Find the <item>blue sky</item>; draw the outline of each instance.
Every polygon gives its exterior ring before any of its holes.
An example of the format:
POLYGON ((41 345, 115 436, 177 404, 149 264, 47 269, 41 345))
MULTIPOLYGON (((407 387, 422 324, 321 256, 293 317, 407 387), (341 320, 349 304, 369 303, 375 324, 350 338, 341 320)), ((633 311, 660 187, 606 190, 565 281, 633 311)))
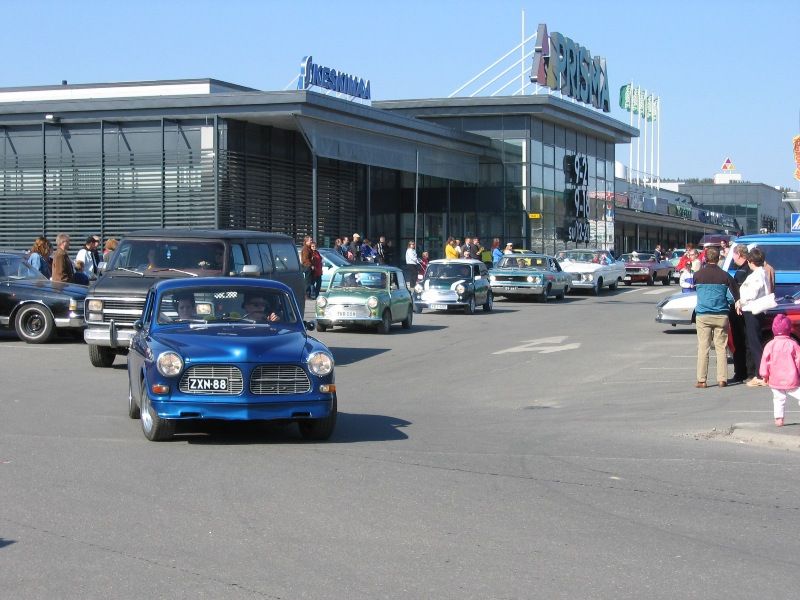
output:
MULTIPOLYGON (((746 180, 798 189, 790 139, 800 133, 800 80, 797 57, 800 53, 800 3, 786 0, 633 2, 623 1, 520 2, 463 0, 355 1, 224 1, 50 2, 35 1, 6 3, 8 14, 0 44, 4 59, 0 87, 69 83, 82 83, 211 77, 264 90, 282 89, 297 74, 302 56, 312 54, 317 62, 371 79, 373 100, 446 96, 520 42, 522 9, 530 34, 540 21, 607 59, 612 104, 616 105, 619 87, 631 80, 658 93, 662 99, 661 174, 665 177, 711 177, 728 156, 746 180)), ((628 163, 627 146, 618 146, 617 159, 628 163)), ((627 114, 616 108, 611 114, 627 122, 627 114)))

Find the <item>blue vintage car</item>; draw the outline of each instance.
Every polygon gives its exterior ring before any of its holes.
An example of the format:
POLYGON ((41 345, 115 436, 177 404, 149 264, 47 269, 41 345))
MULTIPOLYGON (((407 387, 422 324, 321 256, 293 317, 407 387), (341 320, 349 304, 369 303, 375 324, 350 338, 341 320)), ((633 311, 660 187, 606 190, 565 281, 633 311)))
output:
POLYGON ((296 422, 304 439, 325 440, 332 434, 336 423, 337 407, 333 356, 326 346, 308 334, 307 329, 313 329, 313 322, 304 322, 295 296, 286 285, 274 281, 222 278, 194 278, 160 281, 149 290, 141 318, 136 322, 128 359, 129 397, 128 411, 131 418, 140 418, 145 437, 154 442, 172 437, 177 420, 276 420, 296 422))

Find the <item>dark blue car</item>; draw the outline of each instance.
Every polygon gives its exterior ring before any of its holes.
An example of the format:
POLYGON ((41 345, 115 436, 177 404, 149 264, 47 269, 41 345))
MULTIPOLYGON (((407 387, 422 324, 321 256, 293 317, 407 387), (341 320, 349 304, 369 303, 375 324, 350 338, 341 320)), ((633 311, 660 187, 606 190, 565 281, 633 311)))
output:
POLYGON ((129 393, 129 417, 141 419, 143 432, 148 439, 155 441, 171 438, 178 420, 276 420, 296 422, 304 439, 321 440, 329 438, 336 426, 337 400, 334 378, 334 362, 330 349, 306 332, 314 326, 304 321, 294 294, 286 285, 274 281, 221 278, 193 278, 161 281, 149 291, 141 319, 136 322, 128 359, 129 393))

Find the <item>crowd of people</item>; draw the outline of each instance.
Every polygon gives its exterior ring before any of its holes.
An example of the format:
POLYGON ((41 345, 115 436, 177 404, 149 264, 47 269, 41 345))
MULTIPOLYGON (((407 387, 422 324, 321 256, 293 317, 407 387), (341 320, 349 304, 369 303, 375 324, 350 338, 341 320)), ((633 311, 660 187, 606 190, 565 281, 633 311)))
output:
POLYGON ((101 254, 100 247, 101 239, 96 235, 89 236, 73 258, 70 254, 71 237, 65 233, 59 233, 55 239, 55 244, 43 236, 37 237, 27 255, 28 263, 45 277, 56 282, 72 283, 87 285, 98 277, 98 268, 101 262, 105 262, 118 245, 118 241, 114 238, 108 238, 101 254))
POLYGON ((752 387, 767 386, 772 390, 775 425, 783 426, 786 396, 790 395, 800 400, 800 347, 791 337, 791 323, 785 315, 776 314, 771 327, 774 338, 765 346, 763 337, 765 310, 775 305, 774 297, 775 281, 774 271, 768 264, 763 250, 756 247, 749 250, 741 243, 732 248, 732 260, 737 268, 733 276, 719 267, 723 251, 715 246, 705 247, 703 259, 693 248, 687 262, 693 262, 693 284, 697 292, 696 319, 698 350, 695 388, 707 388, 709 352, 713 345, 716 356, 716 380, 720 387, 728 386, 727 348, 731 345, 733 352, 733 382, 743 382, 752 387))

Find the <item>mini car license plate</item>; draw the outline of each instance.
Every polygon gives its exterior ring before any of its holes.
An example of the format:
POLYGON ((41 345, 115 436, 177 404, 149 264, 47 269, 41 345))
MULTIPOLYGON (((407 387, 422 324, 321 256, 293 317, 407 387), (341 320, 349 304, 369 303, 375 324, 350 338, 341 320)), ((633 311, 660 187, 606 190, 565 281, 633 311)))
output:
POLYGON ((433 310, 445 310, 448 308, 447 305, 441 304, 431 304, 430 307, 433 310))
POLYGON ((339 318, 353 318, 357 316, 355 311, 347 311, 341 310, 337 312, 336 316, 339 318))
POLYGON ((515 286, 505 286, 504 289, 506 291, 512 291, 517 289, 517 287, 515 286))
POLYGON ((212 377, 188 377, 188 387, 189 391, 221 391, 229 389, 229 382, 228 378, 212 377))

